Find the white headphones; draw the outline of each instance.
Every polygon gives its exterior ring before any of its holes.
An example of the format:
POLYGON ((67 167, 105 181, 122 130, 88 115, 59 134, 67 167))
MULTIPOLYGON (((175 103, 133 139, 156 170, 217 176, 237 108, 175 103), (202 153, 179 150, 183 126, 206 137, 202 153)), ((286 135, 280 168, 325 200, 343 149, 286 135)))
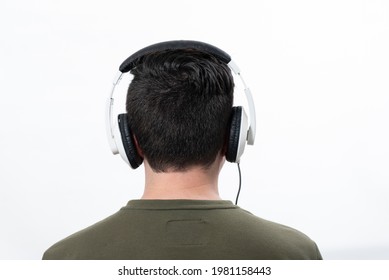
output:
POLYGON ((134 169, 138 167, 142 164, 143 159, 138 153, 134 144, 133 136, 128 121, 127 114, 120 114, 117 116, 113 116, 114 94, 115 88, 119 83, 123 75, 128 72, 139 64, 140 58, 150 53, 158 51, 184 49, 195 49, 209 54, 219 59, 223 62, 227 64, 234 73, 239 76, 244 86, 244 92, 249 108, 249 120, 242 106, 236 106, 232 108, 229 137, 227 145, 226 158, 229 162, 239 162, 244 150, 246 144, 253 145, 255 140, 256 128, 256 117, 254 104, 252 96, 241 75, 240 70, 236 64, 231 59, 230 55, 218 48, 209 44, 197 41, 178 40, 176 41, 167 41, 151 45, 140 50, 129 57, 120 65, 118 73, 114 80, 107 104, 106 115, 106 124, 108 140, 113 154, 120 154, 124 161, 134 169))

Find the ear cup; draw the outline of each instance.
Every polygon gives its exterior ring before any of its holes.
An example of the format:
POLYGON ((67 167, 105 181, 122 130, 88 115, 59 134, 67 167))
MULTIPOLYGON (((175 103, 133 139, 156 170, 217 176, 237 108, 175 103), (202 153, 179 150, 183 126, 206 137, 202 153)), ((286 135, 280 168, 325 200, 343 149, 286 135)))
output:
MULTIPOLYGON (((118 126, 120 133, 121 138, 123 147, 125 152, 125 156, 121 154, 122 157, 126 157, 132 168, 135 169, 141 165, 143 161, 143 159, 139 154, 137 151, 132 132, 129 125, 127 114, 121 114, 119 115, 118 116, 118 126)), ((120 148, 119 151, 121 150, 120 148)))
POLYGON ((242 155, 245 147, 248 125, 248 121, 247 117, 242 106, 232 107, 232 112, 231 112, 229 132, 227 147, 226 154, 226 160, 230 162, 237 162, 239 163, 241 155, 242 155))

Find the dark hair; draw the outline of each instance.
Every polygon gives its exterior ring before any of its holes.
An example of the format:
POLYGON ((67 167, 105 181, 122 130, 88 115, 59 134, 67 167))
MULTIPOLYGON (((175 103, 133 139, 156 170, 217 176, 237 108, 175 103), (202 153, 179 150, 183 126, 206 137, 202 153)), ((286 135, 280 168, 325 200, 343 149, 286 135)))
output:
POLYGON ((232 108, 234 83, 229 66, 209 54, 193 49, 184 49, 182 50, 161 51, 149 54, 141 58, 139 65, 130 71, 134 76, 128 90, 126 106, 130 126, 145 157, 153 170, 157 172, 176 171, 183 171, 190 167, 198 165, 207 168, 212 164, 223 147, 227 136, 227 129, 232 108))

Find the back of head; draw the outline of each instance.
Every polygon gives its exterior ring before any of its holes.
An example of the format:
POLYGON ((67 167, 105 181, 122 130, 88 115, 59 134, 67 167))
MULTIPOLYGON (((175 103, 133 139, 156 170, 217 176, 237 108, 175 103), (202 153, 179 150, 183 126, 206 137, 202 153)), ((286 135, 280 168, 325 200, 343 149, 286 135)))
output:
POLYGON ((223 148, 226 138, 228 125, 232 109, 234 84, 230 69, 227 65, 210 55, 197 50, 189 49, 182 50, 169 50, 152 53, 142 57, 142 61, 131 72, 134 76, 128 90, 126 106, 129 123, 145 158, 155 172, 182 171, 194 166, 201 166, 205 168, 212 164, 223 148))

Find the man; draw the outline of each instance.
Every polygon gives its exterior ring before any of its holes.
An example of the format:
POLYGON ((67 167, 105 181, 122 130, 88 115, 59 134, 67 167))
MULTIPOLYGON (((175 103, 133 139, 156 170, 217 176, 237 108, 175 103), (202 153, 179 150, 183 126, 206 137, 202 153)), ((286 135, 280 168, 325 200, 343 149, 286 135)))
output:
POLYGON ((117 213, 55 244, 45 252, 43 259, 321 259, 320 253, 315 243, 305 235, 294 229, 259 218, 228 201, 222 200, 218 192, 218 177, 229 149, 228 144, 230 134, 234 84, 230 69, 225 62, 205 51, 194 48, 168 48, 163 50, 150 51, 138 58, 131 72, 134 76, 128 90, 126 108, 128 113, 122 121, 129 124, 130 137, 133 142, 140 161, 144 160, 145 176, 144 195, 138 200, 132 200, 117 213))

